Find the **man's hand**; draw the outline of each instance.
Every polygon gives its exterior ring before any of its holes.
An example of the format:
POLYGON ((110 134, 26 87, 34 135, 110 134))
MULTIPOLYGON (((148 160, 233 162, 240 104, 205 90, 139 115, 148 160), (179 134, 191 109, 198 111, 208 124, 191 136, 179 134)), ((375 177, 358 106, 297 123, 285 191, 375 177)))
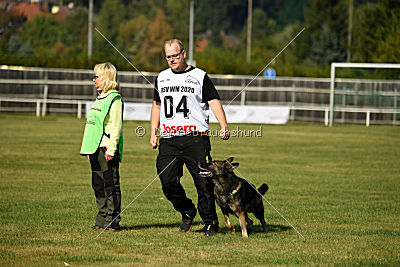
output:
POLYGON ((221 129, 219 133, 220 137, 224 140, 228 140, 230 136, 226 119, 225 113, 219 100, 218 99, 214 99, 209 101, 208 102, 208 103, 212 110, 215 116, 219 122, 221 126, 221 129))
POLYGON ((221 127, 221 129, 219 133, 220 137, 224 140, 228 140, 230 136, 230 134, 227 126, 223 127, 221 127))
POLYGON ((150 144, 153 149, 156 149, 158 145, 157 142, 157 137, 154 133, 154 135, 152 134, 150 138, 150 144))
POLYGON ((157 133, 160 122, 160 115, 161 103, 159 102, 153 101, 153 104, 151 114, 151 125, 150 140, 150 144, 153 149, 156 149, 157 147, 157 133))

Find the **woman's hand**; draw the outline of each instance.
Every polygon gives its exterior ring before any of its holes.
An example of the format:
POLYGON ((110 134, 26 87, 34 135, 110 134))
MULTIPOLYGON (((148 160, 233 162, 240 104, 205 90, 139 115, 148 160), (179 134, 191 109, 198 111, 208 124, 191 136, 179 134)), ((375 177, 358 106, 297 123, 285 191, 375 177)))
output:
POLYGON ((105 154, 105 158, 107 162, 108 162, 113 160, 114 156, 111 156, 106 153, 105 154))

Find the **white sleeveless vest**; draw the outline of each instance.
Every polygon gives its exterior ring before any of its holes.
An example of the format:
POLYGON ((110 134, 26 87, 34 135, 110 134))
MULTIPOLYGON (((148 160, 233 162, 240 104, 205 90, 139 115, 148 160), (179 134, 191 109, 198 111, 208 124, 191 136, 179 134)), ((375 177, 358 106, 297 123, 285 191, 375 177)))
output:
POLYGON ((181 73, 173 73, 171 69, 167 69, 163 71, 158 75, 157 82, 158 90, 161 102, 160 123, 160 133, 162 137, 183 136, 195 132, 208 132, 209 128, 209 107, 208 103, 202 103, 202 96, 203 82, 206 72, 197 68, 195 68, 187 72, 181 73))

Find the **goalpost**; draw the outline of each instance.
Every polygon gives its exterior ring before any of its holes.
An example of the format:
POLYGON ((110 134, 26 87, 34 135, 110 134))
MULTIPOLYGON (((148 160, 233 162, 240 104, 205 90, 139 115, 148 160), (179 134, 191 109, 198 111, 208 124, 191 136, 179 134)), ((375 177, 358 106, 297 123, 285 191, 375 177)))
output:
MULTIPOLYGON (((400 69, 400 64, 396 64, 364 63, 342 63, 335 62, 331 63, 331 69, 330 92, 330 105, 329 110, 330 114, 329 119, 329 126, 333 126, 334 114, 334 102, 335 80, 335 72, 336 68, 372 68, 395 69, 400 69)), ((360 109, 359 113, 360 112, 366 112, 366 125, 369 126, 369 121, 370 111, 365 111, 360 109)), ((396 109, 391 109, 393 110, 389 110, 385 113, 393 113, 395 117, 400 111, 396 109)))

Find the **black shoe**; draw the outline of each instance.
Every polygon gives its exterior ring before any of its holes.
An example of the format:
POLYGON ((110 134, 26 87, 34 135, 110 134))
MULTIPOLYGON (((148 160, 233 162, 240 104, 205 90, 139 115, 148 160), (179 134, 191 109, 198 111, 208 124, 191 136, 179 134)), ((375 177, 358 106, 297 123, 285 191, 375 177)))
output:
POLYGON ((203 229, 205 233, 205 236, 211 236, 217 233, 218 231, 218 224, 214 223, 215 224, 206 224, 204 228, 203 229))
POLYGON ((192 227, 192 223, 197 213, 197 212, 196 208, 193 212, 189 213, 183 213, 182 216, 182 221, 179 228, 180 230, 180 232, 185 232, 187 233, 191 231, 192 227))

